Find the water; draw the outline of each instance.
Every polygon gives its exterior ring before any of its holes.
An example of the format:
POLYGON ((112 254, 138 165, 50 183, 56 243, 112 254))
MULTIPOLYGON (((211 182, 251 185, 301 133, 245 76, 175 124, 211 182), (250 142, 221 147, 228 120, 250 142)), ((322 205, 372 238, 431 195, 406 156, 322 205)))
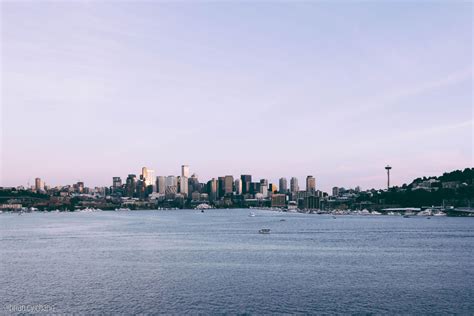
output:
POLYGON ((401 313, 406 314, 449 313, 474 314, 474 218, 435 217, 430 219, 377 216, 341 216, 335 219, 330 216, 255 211, 256 217, 248 217, 249 210, 209 210, 204 213, 191 210, 156 211, 26 214, 22 215, 0 214, 0 311, 7 314, 6 306, 25 304, 54 306, 56 313, 105 313, 109 314, 154 313, 192 314, 238 313, 261 314, 288 313, 401 313), (264 235, 256 233, 260 228, 271 228, 271 234, 264 235))

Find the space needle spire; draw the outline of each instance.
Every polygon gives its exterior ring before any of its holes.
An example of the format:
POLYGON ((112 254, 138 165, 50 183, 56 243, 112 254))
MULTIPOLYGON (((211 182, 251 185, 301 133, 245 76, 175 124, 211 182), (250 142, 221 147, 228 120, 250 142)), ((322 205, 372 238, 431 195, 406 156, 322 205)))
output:
POLYGON ((392 168, 392 167, 388 165, 384 168, 387 170, 387 191, 389 190, 390 186, 390 171, 392 168))

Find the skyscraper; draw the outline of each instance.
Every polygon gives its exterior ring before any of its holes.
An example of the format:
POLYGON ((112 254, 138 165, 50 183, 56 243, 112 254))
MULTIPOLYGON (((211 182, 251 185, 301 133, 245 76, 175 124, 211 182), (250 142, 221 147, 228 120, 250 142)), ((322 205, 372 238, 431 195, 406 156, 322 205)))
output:
POLYGON ((226 175, 224 179, 224 194, 232 194, 233 192, 233 187, 234 183, 233 176, 231 175, 226 175))
POLYGON ((187 165, 182 165, 181 168, 181 176, 184 177, 189 178, 189 166, 187 165))
POLYGON ((167 176, 165 182, 166 187, 165 188, 165 194, 167 199, 169 199, 174 198, 177 192, 177 188, 178 182, 176 177, 171 175, 172 176, 167 176))
POLYGON ((127 197, 134 197, 136 189, 136 175, 134 174, 129 174, 126 180, 126 184, 125 191, 127 197))
POLYGON ((195 192, 200 192, 201 190, 201 185, 196 174, 192 174, 190 178, 188 180, 188 190, 189 194, 191 194, 195 192))
POLYGON ((287 179, 285 178, 280 178, 279 181, 279 192, 283 194, 286 194, 287 192, 287 179))
POLYGON ((275 193, 278 192, 278 189, 276 185, 272 183, 270 183, 268 187, 269 192, 275 193))
POLYGON ((142 170, 141 178, 145 183, 146 186, 153 185, 153 181, 155 180, 154 170, 148 169, 147 167, 143 167, 142 170))
POLYGON ((40 178, 36 178, 35 181, 35 189, 36 191, 40 191, 44 190, 44 185, 43 181, 40 178))
POLYGON ((251 188, 252 176, 250 175, 241 175, 242 189, 242 194, 246 194, 251 193, 251 188))
POLYGON ((241 195, 242 193, 242 181, 241 179, 237 179, 234 181, 235 191, 237 195, 241 195))
POLYGON ((217 181, 215 178, 211 178, 213 179, 209 180, 207 184, 208 188, 209 197, 210 201, 212 201, 216 200, 217 196, 217 181))
POLYGON ((165 182, 166 184, 165 177, 163 176, 159 176, 157 177, 156 178, 156 192, 161 194, 165 194, 166 188, 165 182))
POLYGON ((290 181, 290 187, 291 193, 295 193, 299 191, 298 179, 296 177, 292 177, 290 181))
POLYGON ((316 187, 315 178, 313 176, 309 175, 308 175, 306 179, 306 191, 311 194, 314 194, 316 191, 316 187))
POLYGON ((188 196, 188 178, 184 176, 180 177, 179 178, 179 193, 181 193, 186 196, 188 196))
POLYGON ((114 190, 120 189, 122 186, 122 181, 120 177, 113 177, 113 186, 112 186, 114 190))
POLYGON ((260 182, 260 190, 259 190, 262 195, 266 198, 268 195, 268 180, 266 179, 261 179, 260 182))
POLYGON ((339 196, 339 188, 337 187, 333 187, 332 190, 332 196, 336 197, 339 196))
POLYGON ((225 177, 218 177, 217 184, 217 198, 220 198, 224 196, 225 192, 225 177))

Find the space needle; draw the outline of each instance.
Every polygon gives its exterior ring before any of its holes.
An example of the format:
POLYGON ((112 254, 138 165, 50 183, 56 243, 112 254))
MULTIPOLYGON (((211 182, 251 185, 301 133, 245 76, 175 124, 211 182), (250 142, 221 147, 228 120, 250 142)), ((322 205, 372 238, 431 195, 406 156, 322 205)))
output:
POLYGON ((392 167, 388 165, 384 168, 387 170, 387 191, 389 190, 390 184, 390 171, 392 168, 392 167))

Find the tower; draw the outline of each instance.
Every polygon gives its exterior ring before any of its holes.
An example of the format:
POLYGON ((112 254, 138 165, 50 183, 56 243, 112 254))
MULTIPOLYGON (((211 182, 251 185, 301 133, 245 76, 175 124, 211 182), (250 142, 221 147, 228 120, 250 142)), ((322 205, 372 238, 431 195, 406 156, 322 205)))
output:
POLYGON ((189 166, 187 165, 182 165, 181 168, 181 176, 184 177, 189 178, 189 166))
POLYGON ((316 191, 316 187, 315 178, 313 176, 309 175, 308 175, 306 179, 306 191, 312 195, 314 195, 315 191, 316 191))
POLYGON ((388 165, 384 168, 387 170, 387 190, 389 190, 390 186, 390 171, 392 168, 392 167, 388 165))

